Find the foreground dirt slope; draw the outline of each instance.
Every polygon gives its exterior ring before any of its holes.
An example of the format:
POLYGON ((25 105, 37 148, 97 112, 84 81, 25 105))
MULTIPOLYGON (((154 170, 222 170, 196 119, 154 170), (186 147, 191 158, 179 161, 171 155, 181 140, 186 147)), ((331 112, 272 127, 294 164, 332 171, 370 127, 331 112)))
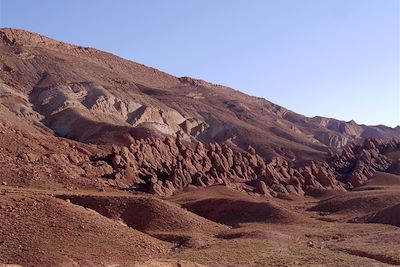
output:
POLYGON ((0 54, 2 61, 0 68, 0 85, 1 103, 15 114, 31 122, 38 127, 60 136, 81 141, 109 143, 129 143, 133 137, 153 135, 164 135, 179 136, 190 142, 201 141, 207 143, 228 141, 240 148, 247 149, 248 145, 255 147, 264 158, 271 159, 278 154, 290 160, 313 159, 321 156, 330 149, 334 150, 361 138, 375 137, 388 139, 399 136, 400 127, 394 129, 382 126, 366 126, 319 117, 307 118, 263 99, 249 96, 229 88, 186 77, 178 78, 167 74, 95 49, 76 46, 63 43, 27 31, 10 29, 1 29, 0 54))
POLYGON ((29 194, 6 194, 0 196, 0 218, 1 222, 0 231, 1 243, 0 258, 3 263, 16 263, 26 266, 85 266, 95 266, 119 263, 130 263, 159 255, 166 254, 172 245, 153 238, 117 222, 102 216, 95 212, 59 199, 29 194))
POLYGON ((182 232, 186 231, 208 233, 212 233, 214 228, 216 231, 227 228, 221 225, 213 223, 168 202, 149 196, 122 197, 100 196, 70 196, 66 195, 61 197, 67 199, 76 204, 96 211, 106 217, 121 221, 130 227, 143 232, 182 232))
MULTIPOLYGON (((0 215, 2 223, 0 227, 0 263, 17 264, 25 266, 230 266, 353 266, 362 264, 366 266, 386 266, 399 265, 400 238, 398 228, 394 226, 378 224, 351 223, 345 222, 353 216, 351 212, 341 217, 337 217, 308 210, 318 203, 312 198, 295 200, 297 201, 257 199, 225 187, 216 187, 188 190, 179 194, 168 200, 158 201, 153 197, 136 195, 120 192, 77 191, 73 192, 15 188, 0 186, 0 215), (260 203, 269 201, 273 205, 285 205, 284 209, 292 214, 302 213, 289 221, 266 210, 258 210, 261 215, 269 215, 275 220, 259 221, 257 215, 242 222, 237 222, 233 228, 216 224, 183 210, 169 200, 182 204, 196 201, 215 198, 246 201, 251 208, 252 200, 260 203), (124 212, 144 205, 155 208, 144 209, 138 213, 129 213, 129 219, 156 218, 147 227, 137 227, 142 233, 125 224, 130 220, 122 221, 124 212), (102 214, 72 203, 79 202, 85 206, 107 202, 93 208, 102 214), (171 218, 164 217, 168 214, 182 214, 171 218), (166 226, 163 220, 176 222, 166 226), (145 210, 149 210, 149 216, 142 216, 145 210), (161 202, 164 209, 157 209, 161 202), (102 208, 110 212, 104 214, 102 208), (193 221, 192 229, 189 222, 193 221)), ((353 194, 344 191, 343 195, 353 194)), ((244 205, 243 212, 248 209, 244 205)))
MULTIPOLYGON (((189 248, 182 251, 181 257, 198 261, 203 263, 224 262, 228 266, 234 262, 240 266, 357 266, 361 264, 368 266, 391 266, 400 264, 399 252, 400 248, 398 228, 390 226, 363 224, 363 220, 356 221, 352 220, 356 214, 365 214, 372 210, 378 210, 384 207, 391 207, 392 203, 399 203, 398 197, 400 193, 399 188, 383 189, 377 190, 372 194, 376 200, 383 199, 377 206, 374 202, 368 203, 369 192, 365 191, 365 199, 358 200, 363 209, 350 208, 339 212, 318 212, 319 201, 314 198, 304 198, 295 201, 277 200, 266 200, 272 205, 286 207, 280 210, 294 214, 302 214, 290 218, 277 216, 277 212, 261 210, 257 215, 251 207, 251 201, 264 202, 259 198, 253 198, 247 195, 222 187, 211 187, 203 189, 189 189, 169 199, 184 206, 203 201, 216 199, 238 201, 249 201, 249 205, 236 212, 237 218, 234 228, 222 232, 217 235, 219 240, 197 250, 189 248), (269 215, 269 220, 259 220, 260 215, 269 215), (254 214, 250 220, 246 215, 254 214)), ((217 215, 220 220, 231 211, 231 205, 222 210, 217 204, 207 208, 206 216, 217 215), (214 213, 218 209, 222 213, 214 213)), ((353 194, 362 196, 362 192, 336 192, 336 199, 351 199, 353 194)), ((326 196, 321 198, 321 203, 325 201, 326 196)), ((380 223, 391 223, 381 221, 380 223)))

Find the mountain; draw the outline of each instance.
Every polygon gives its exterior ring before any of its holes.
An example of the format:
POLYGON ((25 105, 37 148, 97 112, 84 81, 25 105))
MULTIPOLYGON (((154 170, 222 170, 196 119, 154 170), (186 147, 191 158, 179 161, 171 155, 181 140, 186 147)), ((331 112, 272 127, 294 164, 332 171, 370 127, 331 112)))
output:
POLYGON ((21 30, 0 29, 0 266, 288 266, 377 266, 400 265, 398 219, 400 192, 400 127, 369 126, 322 117, 308 118, 261 98, 250 96, 230 88, 187 77, 175 77, 152 68, 94 49, 62 43, 37 34, 21 30))
POLYGON ((398 138, 400 134, 400 127, 373 126, 359 125, 353 121, 347 122, 321 117, 308 118, 261 98, 250 96, 230 88, 187 77, 178 78, 157 70, 95 49, 62 43, 40 35, 22 30, 8 29, 1 29, 0 53, 1 57, 0 86, 0 102, 5 108, 2 112, 11 113, 29 122, 31 126, 46 134, 62 137, 86 143, 129 145, 134 139, 155 136, 173 136, 194 144, 199 141, 206 144, 211 142, 228 143, 232 148, 247 150, 248 146, 254 147, 263 158, 270 160, 277 156, 296 162, 324 157, 328 151, 335 151, 353 142, 372 137, 386 139, 398 138))

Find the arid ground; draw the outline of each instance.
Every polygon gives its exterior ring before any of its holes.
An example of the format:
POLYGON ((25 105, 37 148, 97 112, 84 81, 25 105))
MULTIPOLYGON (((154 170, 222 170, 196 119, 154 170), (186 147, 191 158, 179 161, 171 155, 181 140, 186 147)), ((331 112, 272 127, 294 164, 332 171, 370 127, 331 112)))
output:
POLYGON ((381 266, 400 265, 400 127, 369 126, 322 117, 306 117, 260 98, 249 96, 230 88, 187 77, 176 77, 95 49, 62 43, 24 30, 0 29, 0 266, 220 266, 381 266))

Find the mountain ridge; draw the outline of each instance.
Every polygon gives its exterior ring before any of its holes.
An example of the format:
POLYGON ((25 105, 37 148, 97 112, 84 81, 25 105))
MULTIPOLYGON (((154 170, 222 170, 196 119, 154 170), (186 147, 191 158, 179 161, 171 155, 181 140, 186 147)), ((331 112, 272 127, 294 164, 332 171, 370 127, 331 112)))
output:
MULTIPOLYGON (((183 82, 193 84, 191 85, 213 86, 225 88, 245 94, 249 96, 266 100, 264 97, 253 95, 249 95, 241 91, 230 86, 226 86, 221 84, 208 82, 207 80, 186 76, 179 77, 172 75, 167 72, 139 63, 129 59, 126 59, 111 52, 102 51, 93 47, 85 47, 77 44, 73 44, 57 40, 46 36, 21 29, 7 28, 0 28, 0 31, 3 37, 9 44, 14 42, 10 40, 14 40, 15 44, 25 45, 38 46, 43 46, 57 48, 64 48, 64 49, 89 51, 93 53, 101 53, 113 56, 125 61, 128 61, 147 68, 173 77, 183 82), (41 40, 40 42, 35 40, 41 40)), ((357 124, 361 126, 383 126, 394 129, 400 127, 399 125, 393 127, 382 124, 371 124, 357 123, 352 119, 348 121, 341 119, 336 119, 334 120, 351 124, 357 124)), ((317 115, 308 117, 310 119, 334 119, 334 118, 317 115)), ((290 111, 296 113, 295 111, 285 108, 290 111)), ((284 107, 278 104, 275 104, 277 106, 284 107)))
POLYGON ((400 137, 400 127, 392 128, 385 126, 367 126, 318 116, 310 118, 294 112, 260 97, 251 96, 231 88, 188 77, 176 77, 150 67, 96 49, 67 44, 47 37, 26 31, 6 28, 0 30, 3 65, 1 69, 2 92, 8 94, 8 108, 18 114, 60 136, 84 142, 121 142, 121 140, 135 138, 148 135, 179 136, 189 142, 229 142, 239 149, 246 149, 250 145, 257 148, 263 157, 271 159, 278 155, 292 161, 315 159, 327 154, 331 150, 336 151, 355 141, 361 141, 365 138, 391 139, 400 137), (22 108, 20 102, 15 106, 20 93, 25 95, 25 103, 22 108), (91 125, 91 129, 86 132, 82 131, 82 125, 91 125), (27 115, 22 114, 30 109, 27 115))

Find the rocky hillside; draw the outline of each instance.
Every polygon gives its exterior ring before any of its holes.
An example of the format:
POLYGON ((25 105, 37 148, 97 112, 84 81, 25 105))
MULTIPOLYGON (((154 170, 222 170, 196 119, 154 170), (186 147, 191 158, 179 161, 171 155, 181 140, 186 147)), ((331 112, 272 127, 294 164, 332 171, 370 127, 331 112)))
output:
POLYGON ((7 116, 0 119, 0 173, 3 185, 43 188, 64 188, 70 190, 81 188, 105 190, 110 188, 145 192, 164 196, 168 196, 188 187, 205 187, 213 185, 222 185, 251 194, 285 198, 295 196, 318 195, 328 190, 343 191, 364 185, 377 171, 398 174, 400 143, 395 141, 385 142, 374 139, 367 139, 363 144, 348 146, 341 154, 333 155, 326 160, 311 161, 302 166, 297 166, 281 157, 266 162, 251 146, 245 151, 237 150, 231 143, 211 143, 207 146, 199 142, 195 146, 185 140, 168 136, 163 139, 154 137, 134 140, 129 146, 87 144, 45 134, 38 131, 30 131, 28 122, 4 111, 7 116), (12 125, 4 121, 6 117, 16 122, 12 125))
POLYGON ((233 89, 186 77, 179 78, 98 50, 62 43, 37 34, 19 30, 0 28, 0 266, 299 266, 373 266, 400 265, 399 203, 400 199, 400 127, 368 126, 321 117, 309 118, 295 113, 261 98, 251 97, 233 89))
POLYGON ((0 101, 4 118, 6 113, 15 115, 27 122, 29 126, 46 135, 52 135, 86 143, 128 145, 138 139, 152 137, 163 138, 167 136, 178 138, 193 145, 199 143, 226 143, 235 150, 246 151, 249 146, 255 147, 263 159, 270 160, 278 156, 290 161, 316 160, 327 155, 330 150, 334 152, 350 143, 371 137, 389 140, 400 136, 400 127, 371 126, 359 125, 352 121, 346 122, 321 117, 309 118, 298 114, 263 99, 246 95, 233 89, 186 77, 178 78, 149 67, 94 49, 62 43, 37 34, 21 30, 0 29, 0 101))

